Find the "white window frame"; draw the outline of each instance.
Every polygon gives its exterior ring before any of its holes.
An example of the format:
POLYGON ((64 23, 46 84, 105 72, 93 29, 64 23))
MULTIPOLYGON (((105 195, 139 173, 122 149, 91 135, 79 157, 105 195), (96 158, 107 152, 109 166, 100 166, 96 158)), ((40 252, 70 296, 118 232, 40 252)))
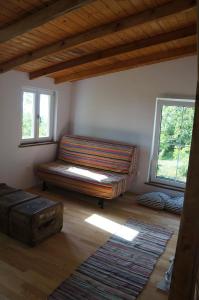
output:
POLYGON ((156 101, 155 118, 154 123, 153 138, 151 156, 150 165, 149 176, 149 180, 150 182, 159 183, 159 184, 173 187, 179 187, 184 188, 186 184, 184 183, 171 180, 164 178, 166 179, 159 178, 156 176, 158 160, 160 142, 161 120, 162 113, 162 109, 164 105, 175 106, 190 107, 194 107, 195 105, 195 101, 192 97, 192 99, 184 99, 164 98, 157 98, 156 101))
POLYGON ((55 122, 56 118, 55 114, 56 110, 56 93, 55 91, 37 88, 35 88, 23 87, 21 93, 21 115, 20 138, 21 136, 20 143, 21 145, 26 144, 53 142, 55 139, 55 122), (34 138, 24 139, 22 137, 23 116, 23 96, 24 92, 34 93, 35 97, 34 110, 34 138), (50 121, 49 136, 47 137, 39 137, 39 126, 40 118, 39 114, 40 104, 40 94, 45 94, 50 96, 50 121))

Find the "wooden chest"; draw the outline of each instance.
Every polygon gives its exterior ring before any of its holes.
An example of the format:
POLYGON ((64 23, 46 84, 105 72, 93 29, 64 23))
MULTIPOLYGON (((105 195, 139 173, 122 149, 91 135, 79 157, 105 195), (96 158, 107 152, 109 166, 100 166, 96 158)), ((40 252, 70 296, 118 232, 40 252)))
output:
POLYGON ((16 188, 9 187, 9 186, 3 183, 1 183, 0 186, 0 196, 1 196, 12 193, 18 191, 16 188))
POLYGON ((62 230, 63 222, 63 204, 60 202, 55 202, 45 198, 40 197, 35 199, 34 199, 16 206, 11 210, 10 215, 10 235, 14 238, 23 242, 29 245, 33 246, 48 237, 62 230))
MULTIPOLYGON (((11 209, 17 205, 34 198, 38 197, 39 196, 22 191, 15 191, 11 190, 13 191, 9 194, 4 194, 4 196, 0 196, 0 231, 6 234, 9 234, 9 216, 11 209)), ((4 191, 8 191, 8 189, 4 187, 4 191)))

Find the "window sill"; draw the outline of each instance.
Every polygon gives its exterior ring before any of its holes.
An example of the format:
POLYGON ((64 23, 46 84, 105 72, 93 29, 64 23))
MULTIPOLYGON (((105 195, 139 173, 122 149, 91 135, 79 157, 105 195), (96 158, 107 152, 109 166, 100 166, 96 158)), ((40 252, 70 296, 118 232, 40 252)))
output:
POLYGON ((58 144, 58 142, 54 141, 48 141, 44 142, 40 142, 26 143, 22 143, 17 147, 22 148, 36 146, 47 145, 54 144, 58 144))
POLYGON ((179 187, 168 185, 155 182, 145 182, 146 185, 149 185, 165 189, 173 190, 174 191, 183 192, 183 193, 185 192, 185 188, 181 187, 179 187))

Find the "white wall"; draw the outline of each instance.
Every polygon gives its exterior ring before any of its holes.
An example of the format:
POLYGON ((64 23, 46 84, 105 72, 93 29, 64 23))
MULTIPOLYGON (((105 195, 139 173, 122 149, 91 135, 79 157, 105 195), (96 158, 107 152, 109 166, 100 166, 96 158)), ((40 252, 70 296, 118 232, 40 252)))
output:
POLYGON ((136 180, 130 189, 138 193, 149 190, 154 189, 144 184, 147 179, 152 139, 156 97, 195 97, 197 75, 196 74, 196 56, 186 58, 173 61, 160 63, 131 70, 85 80, 77 82, 73 87, 73 106, 72 110, 73 114, 73 132, 77 134, 108 138, 124 141, 136 144, 140 147, 140 151, 138 175, 136 180))
POLYGON ((9 72, 0 76, 0 182, 4 182, 17 187, 26 188, 34 185, 37 181, 34 175, 34 166, 41 162, 50 161, 54 159, 57 146, 53 145, 38 146, 23 148, 19 148, 20 138, 20 93, 23 86, 29 86, 58 91, 58 118, 57 131, 58 137, 70 128, 75 134, 79 134, 107 138, 124 141, 136 144, 140 147, 140 154, 137 180, 132 185, 131 190, 139 193, 148 190, 155 189, 143 184, 147 179, 152 138, 156 97, 194 97, 196 88, 196 57, 188 57, 190 58, 181 59, 108 75, 80 81, 72 85, 68 84, 54 85, 50 78, 45 78, 29 81, 27 74, 15 71, 9 72))
POLYGON ((0 182, 5 182, 13 186, 18 187, 25 188, 33 186, 36 182, 36 178, 34 175, 34 166, 40 162, 44 162, 53 160, 55 156, 57 145, 54 144, 22 148, 18 147, 20 140, 20 103, 21 99, 20 98, 21 88, 25 86, 56 90, 58 94, 57 119, 57 132, 58 136, 66 131, 67 131, 69 119, 71 94, 71 84, 54 85, 52 79, 48 78, 43 78, 31 81, 28 78, 27 74, 15 71, 12 71, 0 76, 0 182))

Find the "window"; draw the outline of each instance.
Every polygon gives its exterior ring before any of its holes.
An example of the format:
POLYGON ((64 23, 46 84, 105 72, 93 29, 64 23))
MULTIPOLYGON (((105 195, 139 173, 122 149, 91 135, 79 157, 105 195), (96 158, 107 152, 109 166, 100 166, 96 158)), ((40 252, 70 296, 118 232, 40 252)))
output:
POLYGON ((156 116, 154 134, 154 138, 152 155, 150 181, 180 187, 184 187, 186 182, 192 135, 194 112, 194 100, 185 100, 163 99, 158 98, 156 105, 156 116))
POLYGON ((21 143, 23 144, 27 143, 44 142, 53 140, 54 128, 54 123, 55 101, 55 94, 56 93, 42 90, 30 89, 23 89, 22 96, 22 122, 21 143))

